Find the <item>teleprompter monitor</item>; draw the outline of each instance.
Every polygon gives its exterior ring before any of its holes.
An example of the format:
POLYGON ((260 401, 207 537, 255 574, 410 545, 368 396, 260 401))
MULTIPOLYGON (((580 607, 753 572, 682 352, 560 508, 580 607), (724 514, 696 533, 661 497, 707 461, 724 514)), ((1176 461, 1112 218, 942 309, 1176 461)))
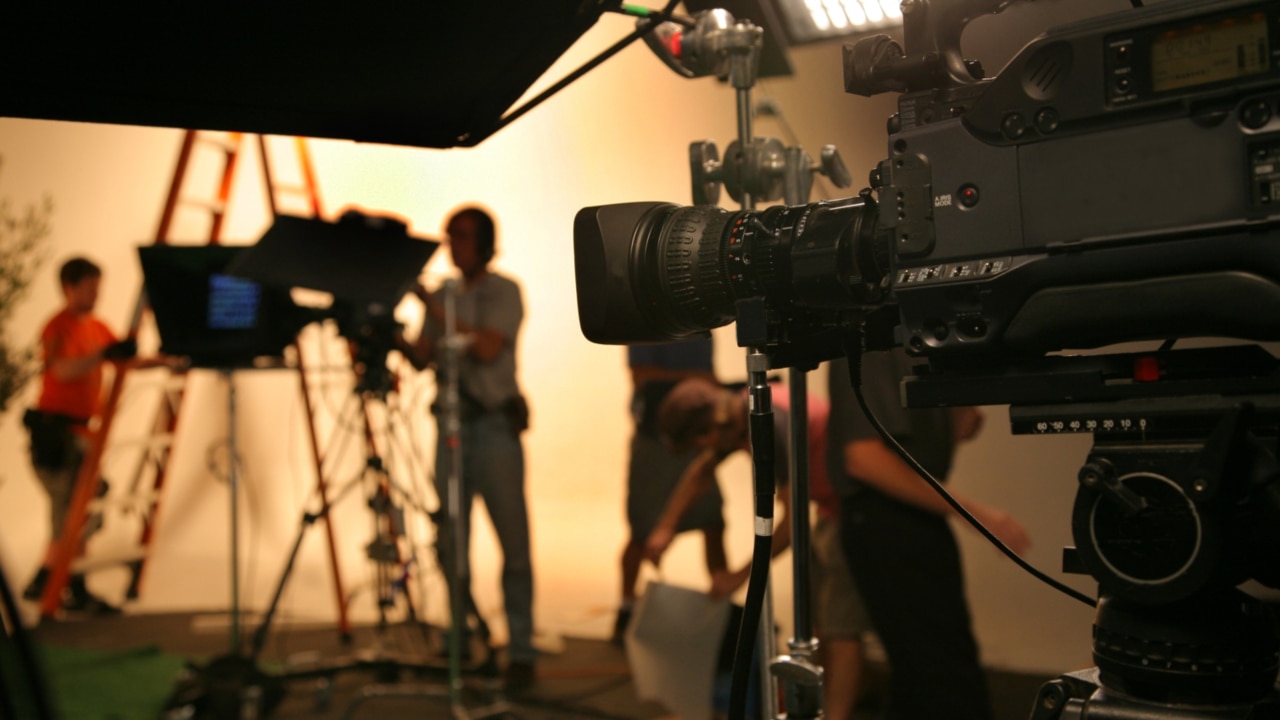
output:
POLYGON ((240 246, 210 245, 152 245, 138 248, 148 298, 160 336, 162 353, 189 358, 192 366, 226 368, 252 367, 281 358, 284 348, 294 340, 305 321, 304 312, 293 302, 287 289, 274 288, 228 273, 228 265, 248 248, 240 246))

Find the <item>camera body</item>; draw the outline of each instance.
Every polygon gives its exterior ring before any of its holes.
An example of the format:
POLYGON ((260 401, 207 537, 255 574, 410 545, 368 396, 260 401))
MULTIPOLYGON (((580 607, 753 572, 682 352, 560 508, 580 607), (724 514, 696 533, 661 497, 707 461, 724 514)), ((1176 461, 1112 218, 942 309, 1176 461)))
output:
POLYGON ((879 225, 891 246, 890 294, 901 314, 898 340, 913 352, 940 359, 1019 357, 1067 348, 1093 348, 1125 340, 1206 336, 1269 340, 1280 338, 1280 325, 1268 311, 1280 309, 1280 255, 1273 236, 1280 213, 1280 118, 1275 110, 1280 99, 1280 5, 1268 2, 1168 3, 1054 29, 1031 43, 993 80, 905 93, 890 128, 889 157, 878 169, 879 225))
POLYGON ((584 208, 575 220, 575 258, 582 330, 592 342, 629 343, 674 340, 738 320, 740 345, 767 348, 775 365, 809 364, 842 354, 841 329, 876 318, 874 346, 902 345, 938 366, 1005 365, 1060 349, 1094 348, 1122 341, 1210 336, 1259 341, 1280 340, 1280 188, 1280 5, 1274 2, 1178 0, 1059 27, 1034 40, 993 80, 978 79, 976 67, 956 57, 959 42, 919 41, 923 32, 955 39, 983 0, 915 1, 904 6, 908 51, 880 36, 845 49, 846 88, 859 93, 903 90, 898 113, 889 121, 888 156, 871 174, 871 188, 857 197, 752 213, 648 203, 584 208), (912 55, 912 39, 926 50, 912 55))

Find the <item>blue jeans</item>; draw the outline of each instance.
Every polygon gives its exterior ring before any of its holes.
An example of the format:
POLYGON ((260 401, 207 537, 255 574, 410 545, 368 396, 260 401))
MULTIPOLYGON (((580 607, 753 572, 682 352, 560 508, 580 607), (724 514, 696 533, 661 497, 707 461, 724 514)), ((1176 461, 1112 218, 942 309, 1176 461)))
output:
MULTIPOLYGON (((532 644, 533 622, 532 617, 533 583, 528 512, 524 489, 524 452, 519 436, 513 431, 506 416, 500 412, 488 412, 462 423, 460 435, 462 451, 461 489, 462 554, 466 577, 470 577, 470 546, 472 501, 477 494, 481 497, 497 534, 503 557, 501 584, 510 637, 508 653, 510 661, 532 663, 537 656, 532 644)), ((443 422, 438 424, 435 484, 443 511, 448 509, 448 486, 453 461, 443 422)))

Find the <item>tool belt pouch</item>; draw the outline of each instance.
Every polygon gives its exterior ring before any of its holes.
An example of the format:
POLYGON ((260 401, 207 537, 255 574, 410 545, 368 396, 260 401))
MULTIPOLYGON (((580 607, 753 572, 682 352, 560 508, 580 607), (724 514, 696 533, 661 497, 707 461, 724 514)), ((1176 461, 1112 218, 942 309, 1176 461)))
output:
POLYGON ((55 469, 64 467, 72 455, 75 441, 72 428, 75 421, 70 417, 28 408, 23 417, 23 423, 30 433, 30 445, 33 464, 38 468, 55 469))
POLYGON ((529 429, 530 425, 530 409, 526 399, 523 395, 517 394, 503 403, 502 410, 507 417, 513 431, 518 435, 529 429))
MULTIPOLYGON (((463 390, 459 395, 459 418, 461 422, 470 422, 488 414, 500 412, 506 417, 513 432, 518 435, 528 429, 530 425, 530 411, 526 399, 521 395, 514 396, 503 402, 500 407, 492 410, 487 409, 481 402, 463 390)), ((438 401, 431 405, 432 412, 438 416, 443 416, 444 404, 438 401)))

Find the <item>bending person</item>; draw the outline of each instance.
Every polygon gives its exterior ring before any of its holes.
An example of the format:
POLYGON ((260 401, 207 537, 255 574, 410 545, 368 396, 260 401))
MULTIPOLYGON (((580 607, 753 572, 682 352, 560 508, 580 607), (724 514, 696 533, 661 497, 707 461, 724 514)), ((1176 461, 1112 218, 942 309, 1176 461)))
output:
MULTIPOLYGON (((676 452, 667 447, 660 435, 658 417, 662 401, 676 384, 685 379, 697 377, 714 382, 712 340, 708 337, 672 343, 628 347, 628 360, 633 388, 631 407, 634 426, 630 444, 627 480, 626 514, 630 533, 621 557, 621 601, 611 641, 621 645, 632 612, 647 539, 656 526, 685 469, 696 457, 697 449, 689 448, 676 452)), ((714 485, 681 515, 674 529, 675 533, 699 530, 703 536, 705 561, 710 576, 725 570, 723 503, 718 488, 714 485)))

